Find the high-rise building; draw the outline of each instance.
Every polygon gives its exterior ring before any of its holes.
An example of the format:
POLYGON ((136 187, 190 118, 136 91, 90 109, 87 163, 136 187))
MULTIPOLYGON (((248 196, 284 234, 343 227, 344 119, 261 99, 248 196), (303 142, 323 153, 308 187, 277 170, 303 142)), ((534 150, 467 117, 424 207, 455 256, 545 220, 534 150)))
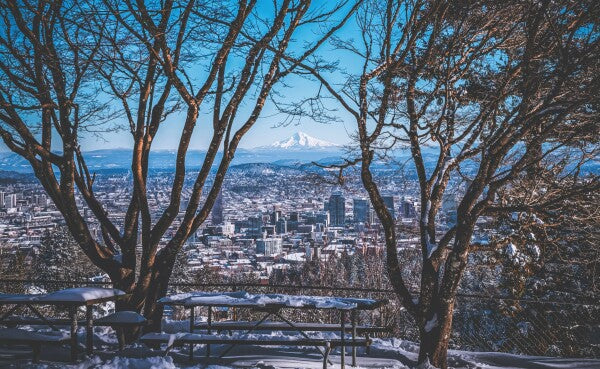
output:
POLYGON ((320 212, 316 213, 316 223, 318 223, 322 224, 326 227, 328 227, 330 223, 330 214, 327 212, 320 212))
POLYGON ((368 200, 364 198, 354 198, 353 201, 353 214, 355 223, 371 223, 370 216, 371 211, 370 208, 370 204, 368 200))
POLYGON ((262 227, 263 223, 262 214, 256 214, 258 215, 248 217, 248 227, 254 229, 259 229, 262 227))
POLYGON ((395 214, 394 197, 392 196, 382 196, 383 201, 386 207, 390 213, 393 219, 394 218, 395 220, 395 214))
POLYGON ((256 252, 260 254, 264 254, 265 256, 269 256, 279 254, 282 252, 282 238, 264 238, 256 240, 256 252))
POLYGON ((185 212, 187 209, 189 205, 189 199, 181 199, 179 209, 180 212, 185 212))
POLYGON ((402 204, 402 216, 405 218, 414 218, 416 215, 416 211, 414 202, 408 199, 403 199, 402 204))
POLYGON ((17 205, 17 195, 15 194, 11 194, 7 196, 5 196, 5 199, 4 204, 6 208, 15 208, 17 205))
POLYGON ((0 207, 4 207, 5 205, 5 192, 0 191, 0 207))
POLYGON ((326 210, 328 210, 330 215, 330 224, 333 226, 344 226, 345 220, 345 199, 340 191, 335 191, 331 195, 327 204, 326 210))
POLYGON ((212 224, 214 225, 223 224, 224 220, 223 211, 223 198, 222 191, 220 191, 215 200, 215 202, 212 209, 212 224))
POLYGON ((271 223, 277 223, 282 216, 282 212, 279 210, 275 209, 270 215, 270 219, 271 223))
POLYGON ((39 195, 35 195, 34 198, 34 204, 38 206, 43 207, 47 206, 47 198, 45 194, 41 194, 39 195))
POLYGON ((287 233, 288 229, 287 224, 287 220, 283 218, 281 218, 277 221, 276 226, 276 230, 277 234, 283 234, 287 233))

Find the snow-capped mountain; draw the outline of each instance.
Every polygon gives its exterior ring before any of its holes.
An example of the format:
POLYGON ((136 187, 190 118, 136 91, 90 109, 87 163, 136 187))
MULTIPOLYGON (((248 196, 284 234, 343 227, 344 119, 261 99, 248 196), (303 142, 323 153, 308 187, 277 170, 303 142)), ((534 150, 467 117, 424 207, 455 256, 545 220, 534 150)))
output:
POLYGON ((283 140, 277 141, 270 145, 261 147, 261 149, 284 149, 288 150, 311 149, 335 149, 339 148, 339 145, 323 140, 312 137, 303 132, 297 132, 288 138, 283 140))

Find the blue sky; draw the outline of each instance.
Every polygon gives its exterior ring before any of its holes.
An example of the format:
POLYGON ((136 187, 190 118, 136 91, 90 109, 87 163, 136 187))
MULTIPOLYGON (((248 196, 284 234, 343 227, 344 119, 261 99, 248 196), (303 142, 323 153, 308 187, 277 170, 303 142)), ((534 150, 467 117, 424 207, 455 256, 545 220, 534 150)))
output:
MULTIPOLYGON (((348 134, 354 130, 354 123, 343 111, 339 111, 340 117, 346 117, 340 121, 327 124, 315 122, 307 117, 296 124, 280 125, 285 116, 278 114, 272 103, 267 103, 260 118, 250 131, 243 137, 240 147, 247 148, 269 145, 275 141, 286 138, 298 131, 303 131, 311 136, 338 144, 346 144, 350 139, 348 134)), ((133 141, 129 132, 124 130, 119 132, 105 133, 100 137, 88 135, 81 140, 82 148, 86 151, 101 149, 132 147, 133 141)), ((176 147, 186 114, 177 114, 167 119, 159 130, 153 144, 153 150, 172 149, 176 147)), ((199 119, 193 137, 191 145, 191 149, 201 149, 206 148, 210 139, 203 127, 208 123, 207 119, 211 119, 204 113, 199 119)), ((300 90, 306 91, 306 88, 315 88, 309 83, 303 86, 298 86, 300 90)))
MULTIPOLYGON (((281 125, 286 117, 278 113, 273 103, 268 101, 265 106, 258 121, 244 137, 239 146, 243 148, 251 148, 270 144, 274 142, 288 137, 298 131, 302 131, 314 137, 342 145, 351 141, 349 136, 354 130, 355 124, 352 117, 342 109, 338 109, 336 114, 340 121, 334 121, 327 124, 316 122, 308 118, 304 118, 291 124, 281 125)), ((185 111, 168 118, 160 129, 153 143, 153 150, 160 150, 176 148, 185 117, 185 111)), ((81 145, 85 151, 98 149, 132 147, 133 143, 130 133, 125 130, 117 133, 108 133, 100 137, 90 136, 81 138, 81 145)), ((289 76, 285 83, 290 83, 291 87, 284 87, 280 84, 275 87, 279 95, 279 100, 283 99, 287 102, 297 101, 303 97, 314 96, 320 85, 295 76, 289 76)), ((213 130, 204 128, 212 125, 208 122, 212 117, 207 105, 203 107, 204 113, 199 119, 191 143, 191 149, 202 149, 207 147, 213 130)), ((297 31, 290 49, 298 53, 302 52, 306 41, 315 40, 318 35, 314 28, 304 27, 297 31)), ((329 43, 325 43, 319 50, 318 55, 333 55, 337 58, 345 58, 346 65, 349 60, 351 66, 360 64, 357 60, 355 64, 353 58, 334 50, 329 43)), ((357 30, 355 22, 352 18, 343 28, 338 31, 338 35, 345 37, 356 35, 357 30)), ((240 108, 239 121, 243 121, 249 114, 253 101, 250 100, 240 108)), ((269 9, 264 9, 266 2, 259 3, 257 10, 261 15, 268 14, 269 9)), ((332 102, 325 102, 333 108, 339 107, 332 102)), ((229 65, 236 65, 235 61, 229 65)))
MULTIPOLYGON (((307 117, 289 124, 281 125, 287 118, 279 113, 271 101, 267 102, 258 121, 241 141, 240 147, 249 148, 268 145, 275 141, 286 138, 298 131, 302 131, 316 138, 342 145, 350 141, 349 135, 355 131, 354 118, 331 100, 325 100, 328 106, 338 108, 337 115, 340 120, 327 123, 316 122, 307 117)), ((79 138, 82 149, 86 151, 115 148, 129 148, 133 146, 133 141, 128 129, 122 129, 121 131, 105 133, 98 135, 81 133, 79 138)), ((177 147, 185 116, 185 110, 169 117, 161 126, 153 143, 153 150, 173 149, 177 147)), ((304 97, 314 96, 320 85, 295 76, 288 76, 284 82, 289 83, 289 87, 284 87, 280 84, 275 87, 278 93, 278 100, 288 102, 297 101, 304 97)), ((190 146, 191 150, 207 148, 212 132, 210 104, 204 104, 202 114, 198 120, 190 146)), ((306 26, 298 30, 290 49, 298 54, 302 52, 307 42, 316 40, 322 29, 317 30, 312 26, 306 26)), ((318 54, 332 60, 342 60, 346 69, 351 69, 360 65, 360 61, 333 49, 330 43, 325 43, 319 50, 318 54)), ((355 20, 351 19, 337 34, 345 39, 358 35, 355 20)), ((250 99, 239 109, 237 125, 242 124, 248 116, 254 100, 250 99)), ((259 2, 260 6, 257 10, 261 16, 268 14, 263 8, 267 2, 259 2)), ((343 82, 342 78, 338 76, 330 80, 335 84, 343 82)), ((53 144, 54 150, 60 150, 61 144, 55 140, 53 144)), ((124 120, 113 122, 120 126, 125 127, 127 123, 124 120)), ((203 73, 200 67, 194 70, 200 78, 203 73)), ((0 140, 0 151, 8 151, 6 147, 0 140)), ((232 60, 229 64, 234 69, 239 61, 232 60)), ((318 1, 316 7, 320 6, 318 1)), ((119 108, 120 104, 114 108, 119 108)))

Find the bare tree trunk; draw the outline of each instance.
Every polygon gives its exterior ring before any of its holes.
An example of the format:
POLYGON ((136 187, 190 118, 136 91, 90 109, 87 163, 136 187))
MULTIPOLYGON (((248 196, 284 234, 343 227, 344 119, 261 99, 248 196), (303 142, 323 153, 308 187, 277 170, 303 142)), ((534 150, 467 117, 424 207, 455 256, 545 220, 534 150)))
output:
POLYGON ((447 369, 447 354, 451 333, 453 312, 454 308, 454 298, 451 303, 447 305, 441 306, 436 309, 432 320, 426 322, 425 326, 420 327, 420 345, 418 362, 422 363, 428 360, 430 364, 438 368, 447 369))
POLYGON ((162 253, 157 256, 157 261, 151 282, 146 290, 146 297, 144 307, 144 315, 149 319, 150 323, 145 330, 149 332, 153 332, 160 331, 164 308, 162 304, 158 304, 157 301, 160 297, 166 296, 168 292, 168 285, 172 272, 176 257, 176 253, 168 254, 162 253))

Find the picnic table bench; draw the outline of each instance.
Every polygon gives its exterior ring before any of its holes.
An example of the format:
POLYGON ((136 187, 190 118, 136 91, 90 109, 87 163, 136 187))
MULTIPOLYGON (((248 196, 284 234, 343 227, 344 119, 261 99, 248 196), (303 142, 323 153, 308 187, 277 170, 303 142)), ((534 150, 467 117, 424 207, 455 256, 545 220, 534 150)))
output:
MULTIPOLYGON (((130 311, 119 311, 94 320, 94 326, 109 326, 130 327, 143 325, 147 324, 147 320, 138 313, 130 311)), ((43 319, 36 316, 28 316, 12 315, 5 318, 1 321, 1 324, 12 327, 27 325, 36 325, 41 326, 51 324, 54 326, 59 326, 70 325, 71 323, 70 319, 64 318, 45 318, 43 319)), ((86 325, 86 320, 84 319, 78 319, 78 325, 86 325)))
MULTIPOLYGON (((326 347, 325 353, 319 349, 324 357, 329 355, 328 351, 335 347, 341 347, 341 367, 345 367, 345 347, 352 347, 352 365, 356 367, 356 348, 360 346, 369 347, 370 339, 367 335, 363 340, 356 337, 359 331, 356 322, 357 312, 361 310, 373 310, 387 303, 387 300, 381 300, 317 296, 298 296, 278 294, 260 294, 252 295, 244 291, 222 293, 204 292, 198 292, 168 296, 159 300, 159 304, 179 306, 190 309, 190 315, 189 334, 195 334, 194 329, 205 329, 208 335, 203 335, 201 340, 194 336, 188 336, 188 339, 176 338, 178 345, 185 343, 190 344, 189 359, 193 360, 193 344, 207 344, 206 356, 210 357, 210 345, 214 343, 213 338, 219 342, 226 341, 231 345, 219 356, 224 357, 233 346, 243 344, 252 344, 254 338, 248 337, 239 337, 215 336, 211 338, 212 331, 236 330, 245 331, 245 334, 262 330, 281 331, 294 331, 299 333, 302 338, 294 340, 284 340, 286 345, 296 344, 302 346, 326 347), (324 309, 335 310, 340 313, 340 324, 297 323, 285 318, 281 313, 281 309, 324 309), (247 308, 264 313, 263 318, 255 322, 234 322, 212 323, 212 311, 213 307, 224 307, 247 308), (317 332, 327 332, 340 331, 340 338, 335 340, 314 339, 305 333, 310 331, 317 332), (208 308, 207 322, 199 323, 195 322, 195 307, 203 306, 208 308), (266 321, 270 316, 277 317, 281 321, 266 321), (351 324, 346 326, 346 319, 349 312, 351 324), (351 333, 351 340, 345 337, 346 333, 351 333)), ((175 338, 169 335, 163 336, 154 336, 144 335, 141 340, 148 343, 159 341, 166 343, 175 338)), ((362 326, 361 333, 380 332, 387 330, 387 328, 362 326)), ((277 340, 268 340, 268 345, 283 345, 277 340)))
POLYGON ((59 345, 66 343, 70 340, 69 336, 60 332, 48 332, 42 333, 38 332, 34 332, 16 328, 4 328, 0 330, 0 343, 8 345, 26 345, 31 347, 33 354, 33 361, 38 363, 42 344, 55 345, 59 345))
MULTIPOLYGON (((64 318, 48 318, 42 319, 36 316, 29 316, 11 315, 2 320, 1 324, 10 327, 14 327, 27 325, 48 326, 67 326, 71 324, 70 319, 64 318)), ((78 319, 78 325, 85 325, 85 320, 81 319, 78 319)))
POLYGON ((327 369, 327 365, 329 361, 329 354, 333 348, 349 346, 355 347, 360 346, 367 346, 371 343, 370 339, 356 339, 352 341, 345 341, 341 339, 300 338, 296 337, 287 339, 283 338, 269 336, 265 336, 249 338, 234 337, 223 335, 209 335, 189 333, 177 334, 155 333, 149 333, 141 337, 140 341, 147 344, 166 344, 165 356, 173 347, 182 346, 188 344, 205 344, 209 345, 224 344, 234 345, 287 346, 294 346, 298 347, 305 346, 315 346, 324 348, 323 357, 323 369, 327 369))
MULTIPOLYGON (((311 323, 299 322, 295 323, 293 328, 284 322, 272 321, 266 321, 259 325, 255 330, 286 331, 290 330, 297 331, 334 332, 338 332, 342 329, 340 324, 324 323, 311 323)), ((206 330, 210 328, 218 332, 247 330, 256 326, 257 321, 221 321, 219 322, 212 322, 209 326, 208 322, 197 322, 194 326, 195 329, 206 330)), ((357 334, 382 333, 391 331, 391 327, 362 325, 356 325, 354 328, 357 334)), ((345 327, 346 333, 351 333, 353 328, 350 324, 345 327)))
MULTIPOLYGON (((92 287, 81 287, 57 291, 46 294, 36 294, 32 295, 22 294, 0 294, 0 306, 9 306, 8 310, 0 316, 0 325, 4 325, 10 328, 20 325, 45 325, 58 332, 57 325, 70 325, 70 333, 68 341, 71 347, 71 360, 76 362, 78 353, 77 342, 77 332, 79 324, 84 323, 86 330, 86 350, 89 355, 93 352, 93 331, 94 321, 92 311, 94 305, 110 301, 115 301, 126 296, 125 292, 117 289, 92 287), (54 306, 65 308, 68 312, 68 319, 46 317, 39 311, 38 306, 54 306), (36 317, 16 318, 14 314, 20 308, 30 310, 36 317), (85 318, 82 322, 76 317, 79 307, 85 307, 85 318)), ((4 331, 7 338, 10 333, 21 334, 20 331, 4 331)), ((6 339, 4 343, 10 340, 6 339)))

